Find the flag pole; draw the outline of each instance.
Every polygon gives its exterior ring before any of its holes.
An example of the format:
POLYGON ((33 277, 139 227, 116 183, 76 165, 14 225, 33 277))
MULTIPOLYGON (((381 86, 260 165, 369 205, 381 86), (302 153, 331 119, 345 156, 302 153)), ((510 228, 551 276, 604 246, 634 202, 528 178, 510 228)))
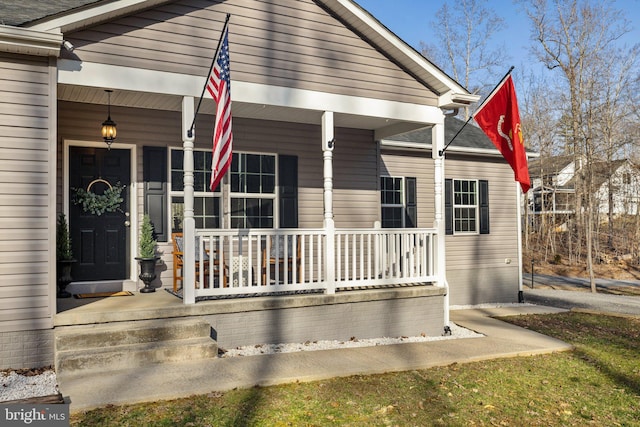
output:
POLYGON ((231 14, 227 13, 225 21, 219 41, 209 69, 201 95, 196 109, 194 113, 194 117, 191 125, 187 132, 187 136, 192 139, 193 135, 193 129, 195 125, 197 115, 199 111, 203 98, 205 92, 208 84, 208 80, 211 74, 211 72, 217 59, 224 35, 228 26, 230 15, 231 14))
MULTIPOLYGON (((515 66, 511 66, 508 71, 499 82, 492 90, 490 93, 484 100, 476 110, 476 111, 480 109, 487 101, 495 91, 511 73, 515 66)), ((464 128, 471 120, 474 116, 472 114, 463 125, 453 137, 445 146, 442 150, 439 151, 439 156, 443 156, 446 150, 449 146, 456 138, 461 132, 464 128)))

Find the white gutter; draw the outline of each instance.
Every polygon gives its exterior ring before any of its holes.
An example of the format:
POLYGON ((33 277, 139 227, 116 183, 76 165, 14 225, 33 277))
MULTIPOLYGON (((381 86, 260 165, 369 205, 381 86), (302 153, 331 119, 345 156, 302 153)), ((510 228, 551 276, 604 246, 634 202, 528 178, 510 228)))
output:
POLYGON ((0 52, 14 53, 38 56, 59 56, 61 46, 63 39, 61 34, 57 34, 19 27, 0 25, 0 52))
POLYGON ((34 24, 29 25, 29 28, 42 31, 55 31, 63 33, 75 30, 99 23, 135 12, 149 8, 160 4, 167 3, 167 0, 118 0, 111 2, 103 3, 96 5, 90 4, 78 11, 62 16, 53 19, 36 21, 34 24))

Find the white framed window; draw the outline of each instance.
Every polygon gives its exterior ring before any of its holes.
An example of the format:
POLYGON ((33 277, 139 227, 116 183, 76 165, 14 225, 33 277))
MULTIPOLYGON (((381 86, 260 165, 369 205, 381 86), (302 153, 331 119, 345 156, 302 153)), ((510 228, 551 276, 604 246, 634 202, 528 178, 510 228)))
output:
MULTIPOLYGON (((297 227, 297 156, 281 155, 270 153, 233 152, 232 162, 225 178, 214 192, 208 191, 211 174, 211 152, 207 150, 194 150, 194 217, 197 228, 221 228, 223 223, 233 228, 252 228, 297 227), (223 212, 228 212, 222 221, 223 212)), ((171 228, 173 232, 181 232, 184 213, 184 173, 183 150, 179 148, 170 149, 170 163, 169 167, 171 178, 170 192, 171 228)))
POLYGON ((397 177, 381 176, 380 181, 381 205, 381 219, 383 228, 415 228, 417 225, 416 192, 416 178, 410 177, 397 177))
MULTIPOLYGON (((196 228, 219 228, 221 215, 221 194, 219 186, 214 192, 209 192, 209 186, 211 174, 211 150, 197 150, 193 149, 194 163, 194 218, 196 228)), ((182 222, 184 215, 184 158, 182 149, 170 149, 170 168, 171 182, 170 193, 171 215, 171 226, 172 232, 181 232, 183 228, 182 222)))
POLYGON ((453 179, 453 212, 454 234, 463 233, 478 233, 478 180, 469 180, 453 179))
POLYGON ((273 154, 235 152, 233 156, 230 171, 230 203, 231 209, 230 214, 231 228, 273 228, 275 223, 275 217, 277 198, 276 190, 277 180, 277 156, 273 154))

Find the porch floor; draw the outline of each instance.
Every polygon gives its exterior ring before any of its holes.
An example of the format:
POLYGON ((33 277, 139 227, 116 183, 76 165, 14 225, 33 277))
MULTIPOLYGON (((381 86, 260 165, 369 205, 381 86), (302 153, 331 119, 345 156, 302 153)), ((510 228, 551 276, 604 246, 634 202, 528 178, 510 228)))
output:
POLYGON ((71 298, 57 299, 57 313, 54 317, 54 327, 128 321, 174 318, 246 311, 301 307, 315 305, 333 304, 441 295, 445 292, 444 288, 437 287, 430 284, 417 284, 413 285, 389 286, 377 288, 340 291, 335 294, 318 294, 263 296, 202 301, 186 306, 181 299, 161 288, 152 293, 143 294, 136 292, 130 296, 77 299, 71 298))

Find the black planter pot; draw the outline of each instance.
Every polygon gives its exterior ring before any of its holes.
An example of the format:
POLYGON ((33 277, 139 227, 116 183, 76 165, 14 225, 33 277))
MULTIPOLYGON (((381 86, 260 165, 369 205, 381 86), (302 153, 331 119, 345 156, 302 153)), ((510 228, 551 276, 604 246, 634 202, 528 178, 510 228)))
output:
POLYGON ((67 298, 72 297, 70 293, 66 291, 67 285, 73 280, 71 275, 71 271, 72 265, 77 261, 74 259, 70 260, 58 260, 57 263, 57 298, 67 298))
POLYGON ((142 293, 148 293, 155 292, 155 288, 151 286, 151 282, 156 278, 155 269, 156 263, 159 257, 145 258, 136 257, 135 259, 137 260, 140 266, 140 273, 138 277, 142 280, 145 286, 139 291, 142 293))

